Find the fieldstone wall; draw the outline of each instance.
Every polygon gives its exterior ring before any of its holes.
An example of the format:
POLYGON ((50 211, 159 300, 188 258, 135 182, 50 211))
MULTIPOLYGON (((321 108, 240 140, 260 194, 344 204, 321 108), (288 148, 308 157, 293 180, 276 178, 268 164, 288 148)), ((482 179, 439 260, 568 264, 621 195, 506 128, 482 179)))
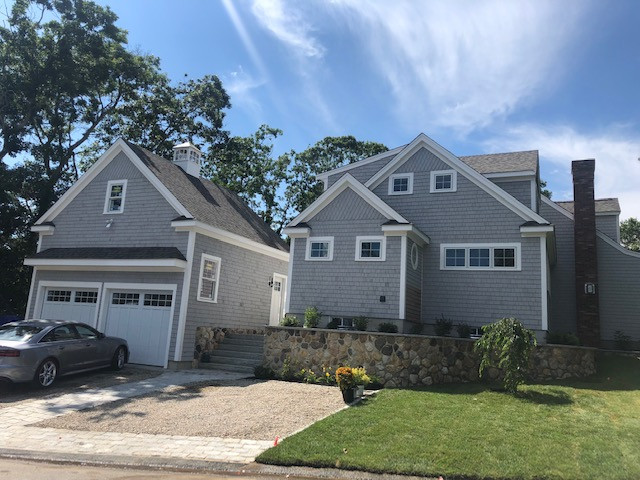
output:
MULTIPOLYGON (((335 368, 342 365, 364 366, 366 370, 380 378, 385 387, 401 387, 473 381, 478 379, 478 358, 473 352, 474 340, 443 337, 434 337, 366 332, 348 332, 332 330, 283 327, 266 327, 264 365, 278 372, 287 358, 297 367, 322 372, 322 367, 335 368)), ((533 380, 545 380, 587 376, 595 372, 595 349, 569 346, 545 345, 536 348, 530 363, 530 373, 533 380)), ((500 372, 492 368, 488 373, 491 378, 499 378, 500 372)))
POLYGON ((194 354, 194 360, 199 361, 203 353, 209 353, 217 349, 220 344, 228 334, 248 335, 264 335, 265 331, 264 328, 253 329, 241 328, 224 328, 209 326, 199 326, 196 330, 196 338, 194 354))

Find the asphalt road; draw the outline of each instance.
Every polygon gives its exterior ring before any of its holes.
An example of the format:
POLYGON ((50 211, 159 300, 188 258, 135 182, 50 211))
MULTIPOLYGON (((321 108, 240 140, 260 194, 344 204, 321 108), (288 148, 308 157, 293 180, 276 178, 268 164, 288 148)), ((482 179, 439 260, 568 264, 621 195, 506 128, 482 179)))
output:
MULTIPOLYGON (((275 477, 248 476, 170 472, 154 470, 121 469, 86 466, 51 464, 18 460, 0 459, 0 478, 5 479, 36 480, 170 480, 203 480, 207 479, 218 480, 242 479, 247 480, 273 480, 275 477)), ((295 477, 287 477, 291 480, 295 477)))

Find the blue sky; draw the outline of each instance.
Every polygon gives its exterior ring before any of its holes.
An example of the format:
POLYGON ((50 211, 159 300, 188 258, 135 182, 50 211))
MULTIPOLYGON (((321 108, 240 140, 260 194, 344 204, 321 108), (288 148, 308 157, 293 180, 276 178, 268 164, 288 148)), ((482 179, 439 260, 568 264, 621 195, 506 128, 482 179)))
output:
POLYGON ((596 197, 620 197, 623 217, 640 216, 640 44, 638 33, 640 1, 586 1, 392 1, 345 0, 288 2, 281 0, 232 1, 104 0, 120 16, 119 25, 129 31, 130 46, 161 58, 163 68, 174 80, 214 73, 222 79, 233 103, 226 124, 233 134, 247 135, 263 123, 285 130, 276 145, 277 152, 303 149, 328 135, 354 134, 358 139, 379 141, 392 148, 406 143, 422 131, 457 155, 536 149, 540 152, 542 175, 558 200, 571 198, 570 160, 596 157, 596 197))

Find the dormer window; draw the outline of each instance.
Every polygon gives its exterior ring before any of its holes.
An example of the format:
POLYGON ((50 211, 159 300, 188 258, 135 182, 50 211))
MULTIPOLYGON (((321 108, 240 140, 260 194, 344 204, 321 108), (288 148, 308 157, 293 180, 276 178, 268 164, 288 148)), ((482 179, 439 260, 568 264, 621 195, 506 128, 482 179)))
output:
POLYGON ((451 192, 457 191, 457 172, 453 170, 448 170, 444 171, 432 171, 430 179, 430 193, 451 192))
POLYGON ((413 173, 403 173, 401 174, 395 174, 390 176, 389 178, 388 195, 398 195, 413 194, 413 173))
POLYGON ((108 182, 106 196, 104 211, 103 214, 118 214, 123 212, 127 185, 127 180, 114 180, 108 182))

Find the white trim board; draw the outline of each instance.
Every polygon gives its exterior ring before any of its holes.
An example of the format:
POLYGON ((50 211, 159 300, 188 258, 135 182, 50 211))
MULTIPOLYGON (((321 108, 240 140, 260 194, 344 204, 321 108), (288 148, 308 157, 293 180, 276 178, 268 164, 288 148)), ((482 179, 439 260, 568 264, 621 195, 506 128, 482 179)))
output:
POLYGON ((175 220, 170 224, 178 232, 188 232, 192 231, 227 243, 284 261, 289 261, 289 253, 249 239, 243 236, 223 230, 195 220, 175 220))
POLYGON ((176 211, 177 213, 186 217, 192 217, 188 210, 184 207, 159 179, 151 172, 124 140, 120 138, 95 162, 93 166, 76 181, 54 205, 37 220, 36 225, 53 220, 98 174, 104 170, 119 153, 124 152, 132 163, 136 166, 145 177, 161 194, 176 211))
POLYGON ((365 183, 366 187, 373 190, 389 176, 423 147, 435 155, 442 161, 475 184, 522 218, 528 221, 535 221, 539 223, 548 223, 546 220, 478 172, 424 134, 421 133, 390 162, 375 175, 365 183))
POLYGON ((406 313, 406 287, 407 265, 407 239, 406 235, 401 237, 400 270, 400 276, 399 299, 399 319, 401 320, 405 319, 406 313))
POLYGON ((292 282, 293 266, 295 246, 296 238, 291 238, 290 249, 290 259, 291 259, 288 263, 287 288, 286 296, 285 301, 285 314, 290 312, 291 286, 292 282))
POLYGON ((386 218, 401 223, 410 223, 376 195, 348 173, 343 176, 319 197, 306 209, 287 225, 288 228, 294 227, 300 223, 307 221, 312 218, 348 188, 350 188, 363 199, 386 218))
POLYGON ((348 171, 354 168, 360 167, 383 159, 389 156, 395 155, 403 150, 407 145, 403 145, 381 153, 350 164, 327 171, 316 175, 316 179, 325 181, 325 184, 328 180, 328 177, 342 172, 348 171))
POLYGON ((187 267, 184 274, 178 322, 176 341, 174 355, 174 361, 181 361, 183 350, 184 338, 184 334, 186 326, 186 322, 191 284, 196 235, 195 231, 188 231, 187 262, 187 267))
POLYGON ((540 258, 541 280, 541 330, 545 331, 548 330, 548 283, 549 279, 547 247, 546 238, 542 236, 540 238, 540 250, 541 254, 540 258))

